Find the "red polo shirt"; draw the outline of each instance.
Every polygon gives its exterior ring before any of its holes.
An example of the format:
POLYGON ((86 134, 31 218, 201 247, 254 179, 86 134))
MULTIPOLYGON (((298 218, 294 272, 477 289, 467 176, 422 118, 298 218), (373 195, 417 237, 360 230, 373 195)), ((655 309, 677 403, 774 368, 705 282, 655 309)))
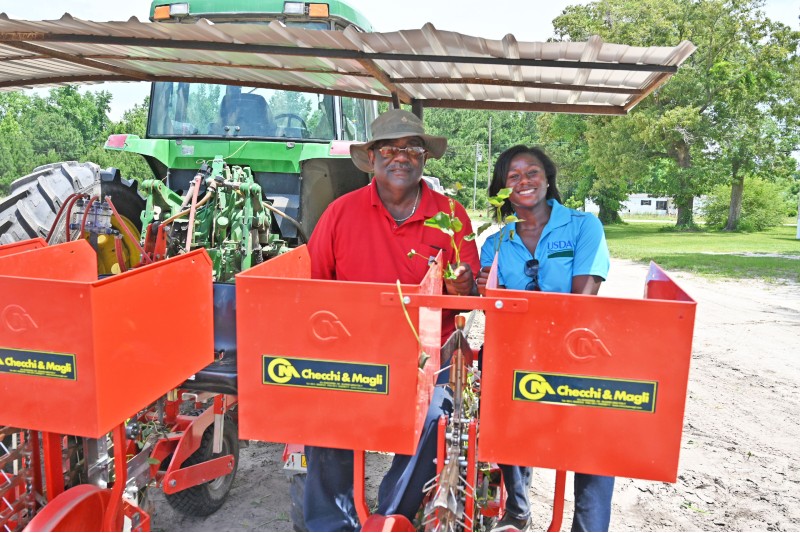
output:
MULTIPOLYGON (((397 225, 379 198, 375 179, 369 185, 347 194, 331 203, 319 220, 308 243, 312 278, 317 279, 387 283, 420 284, 428 268, 426 261, 419 257, 408 258, 407 255, 412 249, 426 257, 435 255, 442 249, 444 261, 454 263, 455 259, 449 236, 437 229, 423 226, 424 220, 441 212, 450 213, 449 198, 422 185, 419 205, 415 213, 401 225, 397 225)), ((470 264, 474 274, 481 268, 475 241, 464 241, 460 249, 461 261, 470 264)), ((473 231, 468 215, 459 202, 455 203, 455 214, 463 223, 462 231, 454 236, 457 243, 473 231)), ((444 342, 454 330, 453 318, 455 311, 443 313, 442 336, 444 342)))

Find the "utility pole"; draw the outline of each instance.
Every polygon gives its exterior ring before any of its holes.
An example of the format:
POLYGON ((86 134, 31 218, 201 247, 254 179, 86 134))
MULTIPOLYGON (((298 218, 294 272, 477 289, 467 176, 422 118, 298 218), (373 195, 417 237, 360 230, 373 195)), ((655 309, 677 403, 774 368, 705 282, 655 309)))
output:
POLYGON ((475 164, 474 176, 473 193, 473 202, 472 206, 473 212, 476 208, 477 183, 478 164, 482 160, 482 154, 480 148, 480 143, 476 143, 475 164))
POLYGON ((491 163, 492 139, 492 118, 490 114, 489 118, 488 137, 487 169, 487 189, 491 185, 492 173, 491 163))

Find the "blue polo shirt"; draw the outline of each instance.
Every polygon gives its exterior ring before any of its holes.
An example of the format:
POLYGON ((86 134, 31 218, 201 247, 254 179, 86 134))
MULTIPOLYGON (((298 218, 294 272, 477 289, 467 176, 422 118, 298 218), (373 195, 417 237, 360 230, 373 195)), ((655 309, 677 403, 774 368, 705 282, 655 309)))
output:
MULTIPOLYGON (((543 231, 535 251, 535 257, 539 262, 539 284, 542 291, 570 293, 574 276, 593 275, 606 279, 610 264, 608 249, 602 224, 594 215, 567 208, 553 199, 546 201, 552 207, 551 216, 543 231)), ((524 262, 534 258, 516 233, 516 223, 509 223, 498 232, 488 237, 481 248, 481 266, 491 266, 497 249, 498 239, 502 239, 498 259, 498 283, 509 289, 523 290, 532 279, 524 274, 524 262)))

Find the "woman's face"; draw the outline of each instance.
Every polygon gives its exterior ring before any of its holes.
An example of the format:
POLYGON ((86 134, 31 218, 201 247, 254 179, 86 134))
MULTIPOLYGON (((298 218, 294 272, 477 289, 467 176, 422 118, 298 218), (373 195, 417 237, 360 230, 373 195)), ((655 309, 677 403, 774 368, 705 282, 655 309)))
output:
POLYGON ((544 167, 539 158, 527 153, 523 153, 515 156, 511 161, 508 173, 505 182, 505 187, 513 190, 508 200, 515 206, 531 208, 545 201, 548 185, 544 167))

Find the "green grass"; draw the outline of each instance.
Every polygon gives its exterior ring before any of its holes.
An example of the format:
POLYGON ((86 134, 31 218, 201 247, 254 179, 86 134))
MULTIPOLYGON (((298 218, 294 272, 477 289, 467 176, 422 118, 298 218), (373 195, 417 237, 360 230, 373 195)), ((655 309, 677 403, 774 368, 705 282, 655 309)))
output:
POLYGON ((674 224, 642 223, 630 223, 619 225, 606 226, 605 230, 612 257, 643 262, 654 261, 667 270, 683 270, 711 277, 723 277, 740 279, 755 278, 771 281, 788 281, 800 283, 800 240, 796 239, 796 228, 792 226, 782 226, 758 233, 735 233, 702 231, 694 232, 674 232, 674 224))

